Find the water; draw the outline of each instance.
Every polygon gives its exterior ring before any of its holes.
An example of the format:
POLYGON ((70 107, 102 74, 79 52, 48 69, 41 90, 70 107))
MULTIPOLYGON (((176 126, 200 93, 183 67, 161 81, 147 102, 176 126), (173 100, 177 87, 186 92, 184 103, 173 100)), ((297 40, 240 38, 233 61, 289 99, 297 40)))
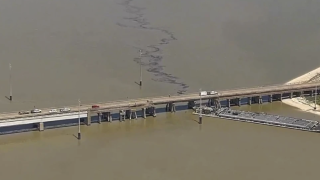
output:
MULTIPOLYGON (((282 83, 319 66, 319 19, 319 1, 285 1, 221 1, 147 1, 143 0, 123 1, 23 0, 14 1, 4 0, 0 2, 0 90, 0 111, 16 111, 38 107, 64 106, 77 104, 78 97, 84 103, 158 95, 164 95, 198 91, 199 88, 213 90, 278 83, 282 83), (142 90, 134 83, 139 81, 139 49, 143 50, 143 86, 142 90), (9 62, 12 66, 13 101, 11 104, 4 96, 9 96, 9 62)), ((158 114, 158 117, 122 123, 111 123, 95 124, 89 127, 82 127, 83 139, 79 143, 74 136, 77 132, 77 128, 73 127, 5 136, 0 136, 1 176, 6 179, 86 179, 90 178, 101 179, 202 179, 297 179, 318 177, 315 173, 319 164, 316 157, 320 147, 317 142, 318 134, 215 119, 205 118, 201 127, 195 122, 197 118, 188 112, 181 112, 174 114, 158 114)), ((316 116, 300 112, 279 102, 261 106, 244 106, 240 109, 272 113, 318 120, 316 116)))

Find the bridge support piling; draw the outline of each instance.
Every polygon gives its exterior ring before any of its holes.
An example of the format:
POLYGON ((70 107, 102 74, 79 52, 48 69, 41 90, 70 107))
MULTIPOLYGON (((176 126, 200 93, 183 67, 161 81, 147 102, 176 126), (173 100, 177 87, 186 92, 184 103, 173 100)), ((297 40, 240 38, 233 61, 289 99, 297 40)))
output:
POLYGON ((254 96, 256 97, 252 97, 252 99, 254 104, 259 103, 258 101, 259 101, 258 97, 254 96))
POLYGON ((279 95, 279 99, 281 102, 283 98, 282 93, 279 95))
POLYGON ((214 99, 214 103, 213 106, 218 109, 221 108, 221 104, 219 99, 214 99))
POLYGON ((213 98, 209 99, 208 100, 207 106, 210 107, 214 106, 215 102, 215 99, 213 98))
POLYGON ((263 101, 262 96, 257 97, 259 98, 259 104, 263 104, 263 101))
POLYGON ((98 117, 98 123, 101 124, 101 119, 102 113, 97 113, 98 117))
POLYGON ((108 116, 109 122, 112 122, 113 121, 112 117, 111 112, 108 112, 108 116))
POLYGON ((112 122, 112 119, 111 112, 107 112, 103 113, 103 114, 107 122, 112 122))
POLYGON ((273 95, 272 94, 268 96, 268 99, 269 103, 272 103, 273 99, 273 95))
POLYGON ((120 122, 125 121, 126 117, 126 112, 124 110, 120 110, 119 113, 119 120, 120 122))
POLYGON ((38 127, 39 131, 44 131, 44 123, 43 122, 39 122, 38 127))
POLYGON ((131 119, 132 113, 133 112, 129 109, 130 110, 126 110, 125 113, 125 118, 127 119, 131 119))
POLYGON ((294 98, 293 97, 293 92, 290 92, 290 99, 294 98))
POLYGON ((91 112, 89 109, 87 113, 87 118, 85 120, 85 124, 88 126, 92 125, 91 124, 91 112))
POLYGON ((252 104, 252 98, 250 97, 249 96, 247 101, 249 106, 250 105, 252 104))
POLYGON ((188 104, 188 109, 193 109, 194 106, 195 108, 195 101, 189 101, 188 104))
POLYGON ((152 106, 150 108, 149 106, 146 110, 148 115, 150 115, 154 117, 156 117, 156 108, 152 106))
POLYGON ((176 112, 176 110, 175 103, 170 103, 170 107, 169 105, 170 109, 171 112, 176 112))
POLYGON ((230 99, 227 99, 227 107, 230 108, 231 106, 231 104, 230 99))
POLYGON ((166 111, 169 112, 175 112, 175 103, 171 102, 169 103, 167 103, 166 106, 166 111))
POLYGON ((241 98, 236 98, 236 104, 239 106, 241 106, 241 98))
POLYGON ((142 108, 142 116, 145 120, 146 118, 146 108, 142 108))
POLYGON ((136 119, 137 119, 137 114, 135 109, 132 109, 131 112, 131 118, 136 119))
POLYGON ((230 106, 234 106, 235 104, 235 99, 230 99, 230 106))

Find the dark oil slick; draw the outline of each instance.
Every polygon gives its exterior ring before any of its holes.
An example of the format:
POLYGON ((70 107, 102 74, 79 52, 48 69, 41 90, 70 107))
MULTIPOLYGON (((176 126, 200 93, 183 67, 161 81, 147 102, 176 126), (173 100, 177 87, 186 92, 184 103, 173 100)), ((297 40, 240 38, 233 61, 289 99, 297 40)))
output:
MULTIPOLYGON (((124 23, 117 23, 119 26, 129 28, 137 28, 144 29, 161 32, 167 36, 166 38, 162 38, 160 42, 156 44, 148 45, 146 49, 142 49, 143 54, 141 62, 142 66, 146 67, 148 72, 154 74, 155 78, 153 78, 154 81, 173 84, 179 87, 177 94, 183 94, 188 91, 189 86, 171 73, 165 72, 165 67, 161 63, 163 59, 162 52, 162 47, 168 44, 172 41, 178 40, 173 33, 167 30, 155 27, 152 27, 150 22, 148 22, 144 16, 143 12, 143 8, 132 5, 132 0, 126 0, 119 4, 124 6, 126 12, 132 15, 132 17, 125 17, 124 20, 132 21, 136 23, 136 26, 131 26, 124 23)), ((140 63, 140 57, 134 58, 134 62, 140 63)), ((140 47, 133 47, 136 49, 141 49, 140 47)))

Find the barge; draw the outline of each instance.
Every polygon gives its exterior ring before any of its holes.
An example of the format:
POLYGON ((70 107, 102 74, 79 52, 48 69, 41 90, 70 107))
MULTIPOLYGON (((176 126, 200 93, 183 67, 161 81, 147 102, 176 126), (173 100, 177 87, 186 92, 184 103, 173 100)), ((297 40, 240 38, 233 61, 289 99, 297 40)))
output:
MULTIPOLYGON (((306 131, 313 132, 320 132, 320 126, 318 121, 311 120, 291 117, 287 117, 278 115, 267 114, 262 112, 258 113, 238 110, 234 110, 230 108, 221 108, 217 109, 209 107, 203 107, 201 110, 201 115, 209 117, 215 117, 230 120, 246 122, 259 124, 279 127, 293 129, 306 131)), ((195 108, 193 113, 198 115, 200 114, 200 110, 199 108, 195 108)))

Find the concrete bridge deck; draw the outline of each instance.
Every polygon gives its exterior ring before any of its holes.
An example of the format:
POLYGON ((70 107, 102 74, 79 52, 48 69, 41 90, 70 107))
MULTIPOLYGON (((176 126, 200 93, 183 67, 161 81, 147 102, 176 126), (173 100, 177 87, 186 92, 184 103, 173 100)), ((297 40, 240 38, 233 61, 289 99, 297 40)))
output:
MULTIPOLYGON (((214 95, 201 96, 203 100, 215 98, 224 99, 228 99, 246 97, 252 96, 271 95, 280 94, 294 92, 302 92, 311 91, 315 90, 315 88, 320 86, 320 82, 312 82, 314 83, 294 84, 287 85, 281 84, 274 85, 237 89, 216 91, 220 94, 214 95)), ((199 100, 199 92, 195 92, 197 93, 193 93, 182 95, 168 96, 154 97, 135 99, 131 99, 111 102, 107 103, 99 103, 95 104, 101 107, 97 110, 104 110, 121 109, 121 108, 125 109, 144 106, 183 102, 194 101, 199 100)), ((27 117, 43 116, 49 114, 49 110, 55 108, 42 109, 42 113, 37 114, 33 114, 19 115, 18 112, 4 113, 0 113, 0 120, 27 117)), ((92 104, 88 104, 80 106, 80 111, 86 111, 91 110, 92 104)), ((71 110, 71 112, 77 112, 79 107, 74 105, 73 107, 69 107, 71 110)))

